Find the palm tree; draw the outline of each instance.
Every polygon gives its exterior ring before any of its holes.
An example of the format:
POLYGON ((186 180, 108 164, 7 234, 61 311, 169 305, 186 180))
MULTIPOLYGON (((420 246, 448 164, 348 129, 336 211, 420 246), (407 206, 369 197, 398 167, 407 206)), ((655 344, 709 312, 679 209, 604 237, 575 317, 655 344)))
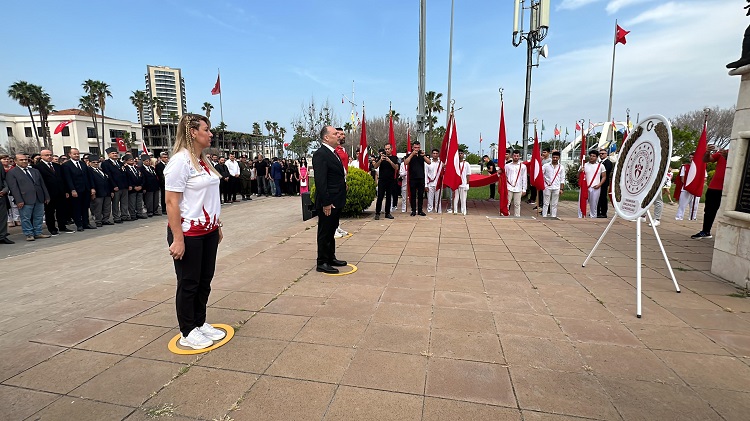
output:
POLYGON ((98 106, 97 102, 93 100, 91 96, 87 95, 79 97, 79 108, 89 114, 92 118, 94 125, 95 133, 97 133, 96 130, 97 125, 96 120, 96 113, 98 110, 98 106))
POLYGON ((169 132, 169 137, 168 135, 169 143, 169 148, 171 151, 172 147, 172 141, 171 126, 172 124, 176 124, 178 121, 179 116, 178 115, 175 111, 171 111, 170 113, 169 111, 168 117, 169 123, 172 123, 168 126, 169 132))
POLYGON ((389 118, 387 117, 392 116, 394 122, 398 122, 400 119, 400 113, 399 113, 394 110, 390 110, 390 112, 386 114, 386 118, 389 118))
POLYGON ((144 122, 144 109, 148 102, 149 102, 147 93, 141 90, 132 91, 132 95, 130 96, 130 100, 133 106, 136 107, 139 121, 143 128, 144 122))
POLYGON ((89 98, 90 99, 86 101, 80 100, 79 103, 80 108, 88 112, 90 112, 92 119, 97 140, 98 144, 98 124, 96 118, 96 113, 99 109, 97 94, 100 82, 90 79, 88 79, 82 83, 82 87, 89 98), (87 108, 83 108, 85 104, 87 108), (92 103, 95 106, 91 107, 92 103), (90 111, 91 108, 94 111, 90 111))
POLYGON ((34 118, 32 111, 32 106, 33 104, 31 94, 32 96, 32 85, 25 81, 19 81, 11 84, 7 92, 8 96, 19 103, 22 107, 26 107, 28 110, 31 118, 33 131, 38 145, 41 147, 34 118))
POLYGON ((44 146, 51 149, 51 138, 48 121, 49 113, 54 111, 54 106, 51 102, 51 97, 41 86, 35 85, 30 85, 33 87, 32 92, 33 110, 39 112, 41 125, 43 132, 44 146))
POLYGON ((153 113, 155 117, 153 124, 160 124, 161 116, 163 112, 165 105, 164 100, 158 97, 154 97, 151 101, 151 106, 153 109, 153 113))
MULTIPOLYGON (((272 129, 272 122, 267 120, 264 124, 266 129, 268 133, 267 142, 268 140, 268 146, 270 149, 270 140, 272 129)), ((265 147, 266 140, 264 140, 263 144, 265 147)), ((264 153, 265 155, 265 150, 264 153)))
POLYGON ((206 118, 210 119, 211 112, 214 108, 214 106, 208 102, 204 102, 203 106, 201 108, 205 113, 206 118))
POLYGON ((433 119, 432 117, 433 113, 440 113, 445 110, 441 104, 442 93, 437 93, 434 91, 428 91, 425 96, 426 106, 426 110, 428 115, 428 119, 427 121, 429 125, 431 148, 433 139, 432 138, 434 126, 437 122, 437 118, 433 119))
POLYGON ((103 153, 105 146, 105 133, 104 122, 105 116, 106 98, 108 97, 112 98, 111 92, 107 83, 100 81, 98 81, 96 93, 97 100, 101 113, 102 140, 101 149, 101 153, 103 153))

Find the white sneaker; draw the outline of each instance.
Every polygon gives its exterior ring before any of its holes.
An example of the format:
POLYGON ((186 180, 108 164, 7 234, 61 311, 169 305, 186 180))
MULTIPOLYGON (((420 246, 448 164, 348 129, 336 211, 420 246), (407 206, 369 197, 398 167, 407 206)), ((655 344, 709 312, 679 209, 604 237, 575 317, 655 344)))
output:
POLYGON ((227 335, 224 331, 215 328, 211 325, 205 322, 203 325, 197 328, 200 332, 207 338, 214 341, 223 339, 227 335))
POLYGON ((188 335, 187 337, 183 336, 179 339, 179 344, 183 346, 188 347, 195 349, 202 349, 210 346, 214 343, 212 341, 201 333, 198 328, 194 328, 188 335))
POLYGON ((343 236, 342 234, 337 231, 334 234, 334 238, 342 238, 343 236))
POLYGON ((647 224, 650 226, 653 226, 658 227, 660 225, 660 221, 659 220, 655 220, 652 225, 652 223, 647 224))
POLYGON ((447 211, 447 213, 450 213, 448 214, 452 213, 452 209, 448 208, 447 211))
POLYGON ((338 229, 335 231, 343 236, 348 235, 348 232, 340 228, 336 228, 338 229))

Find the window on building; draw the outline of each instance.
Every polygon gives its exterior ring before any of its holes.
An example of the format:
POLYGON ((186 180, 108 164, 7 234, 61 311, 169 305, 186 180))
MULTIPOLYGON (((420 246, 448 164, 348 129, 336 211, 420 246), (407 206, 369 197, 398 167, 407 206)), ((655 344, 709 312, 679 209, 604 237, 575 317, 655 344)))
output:
POLYGON ((93 147, 89 146, 89 153, 91 154, 95 154, 101 156, 100 152, 100 148, 98 147, 93 147))
POLYGON ((135 141, 137 140, 136 133, 137 132, 131 132, 131 138, 134 142, 135 141))
POLYGON ((70 146, 64 146, 64 155, 65 155, 69 156, 70 152, 70 150, 73 148, 70 146))
POLYGON ((28 127, 24 127, 24 133, 25 137, 29 138, 33 137, 32 128, 28 127))
POLYGON ((67 127, 64 127, 61 133, 63 137, 69 137, 70 135, 70 131, 69 126, 65 126, 67 127))
POLYGON ((7 136, 9 137, 13 137, 13 131, 11 127, 6 127, 7 136))
POLYGON ((87 138, 97 138, 96 132, 94 128, 92 127, 87 127, 87 138))

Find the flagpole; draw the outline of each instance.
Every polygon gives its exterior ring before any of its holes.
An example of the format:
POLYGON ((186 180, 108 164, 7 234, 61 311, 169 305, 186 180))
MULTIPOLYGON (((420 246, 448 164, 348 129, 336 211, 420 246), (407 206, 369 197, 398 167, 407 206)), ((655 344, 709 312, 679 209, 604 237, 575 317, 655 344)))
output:
MULTIPOLYGON (((613 86, 615 63, 616 50, 617 40, 617 18, 615 22, 612 59, 610 84, 609 99, 607 122, 611 122, 612 118, 612 106, 613 90, 613 86)), ((610 127, 607 132, 607 141, 610 142, 610 134, 614 135, 613 134, 614 127, 610 127)))
MULTIPOLYGON (((220 112, 222 131, 221 136, 221 140, 223 144, 225 140, 224 131, 224 126, 223 111, 222 92, 221 85, 219 85, 220 105, 220 112)), ((217 68, 218 70, 219 84, 220 82, 220 69, 217 68)))

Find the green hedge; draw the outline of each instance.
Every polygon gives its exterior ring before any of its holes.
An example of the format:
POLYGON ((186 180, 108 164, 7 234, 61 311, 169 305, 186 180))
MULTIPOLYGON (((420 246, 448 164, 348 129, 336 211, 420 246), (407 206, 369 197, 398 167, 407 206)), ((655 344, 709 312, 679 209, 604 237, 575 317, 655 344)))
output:
MULTIPOLYGON (((346 200, 346 204, 342 212, 342 216, 355 216, 359 215, 366 209, 370 207, 376 197, 376 183, 369 173, 357 168, 349 167, 347 177, 347 185, 348 187, 346 200)), ((310 182, 311 187, 310 192, 313 203, 315 196, 315 188, 314 179, 311 177, 310 182)))

